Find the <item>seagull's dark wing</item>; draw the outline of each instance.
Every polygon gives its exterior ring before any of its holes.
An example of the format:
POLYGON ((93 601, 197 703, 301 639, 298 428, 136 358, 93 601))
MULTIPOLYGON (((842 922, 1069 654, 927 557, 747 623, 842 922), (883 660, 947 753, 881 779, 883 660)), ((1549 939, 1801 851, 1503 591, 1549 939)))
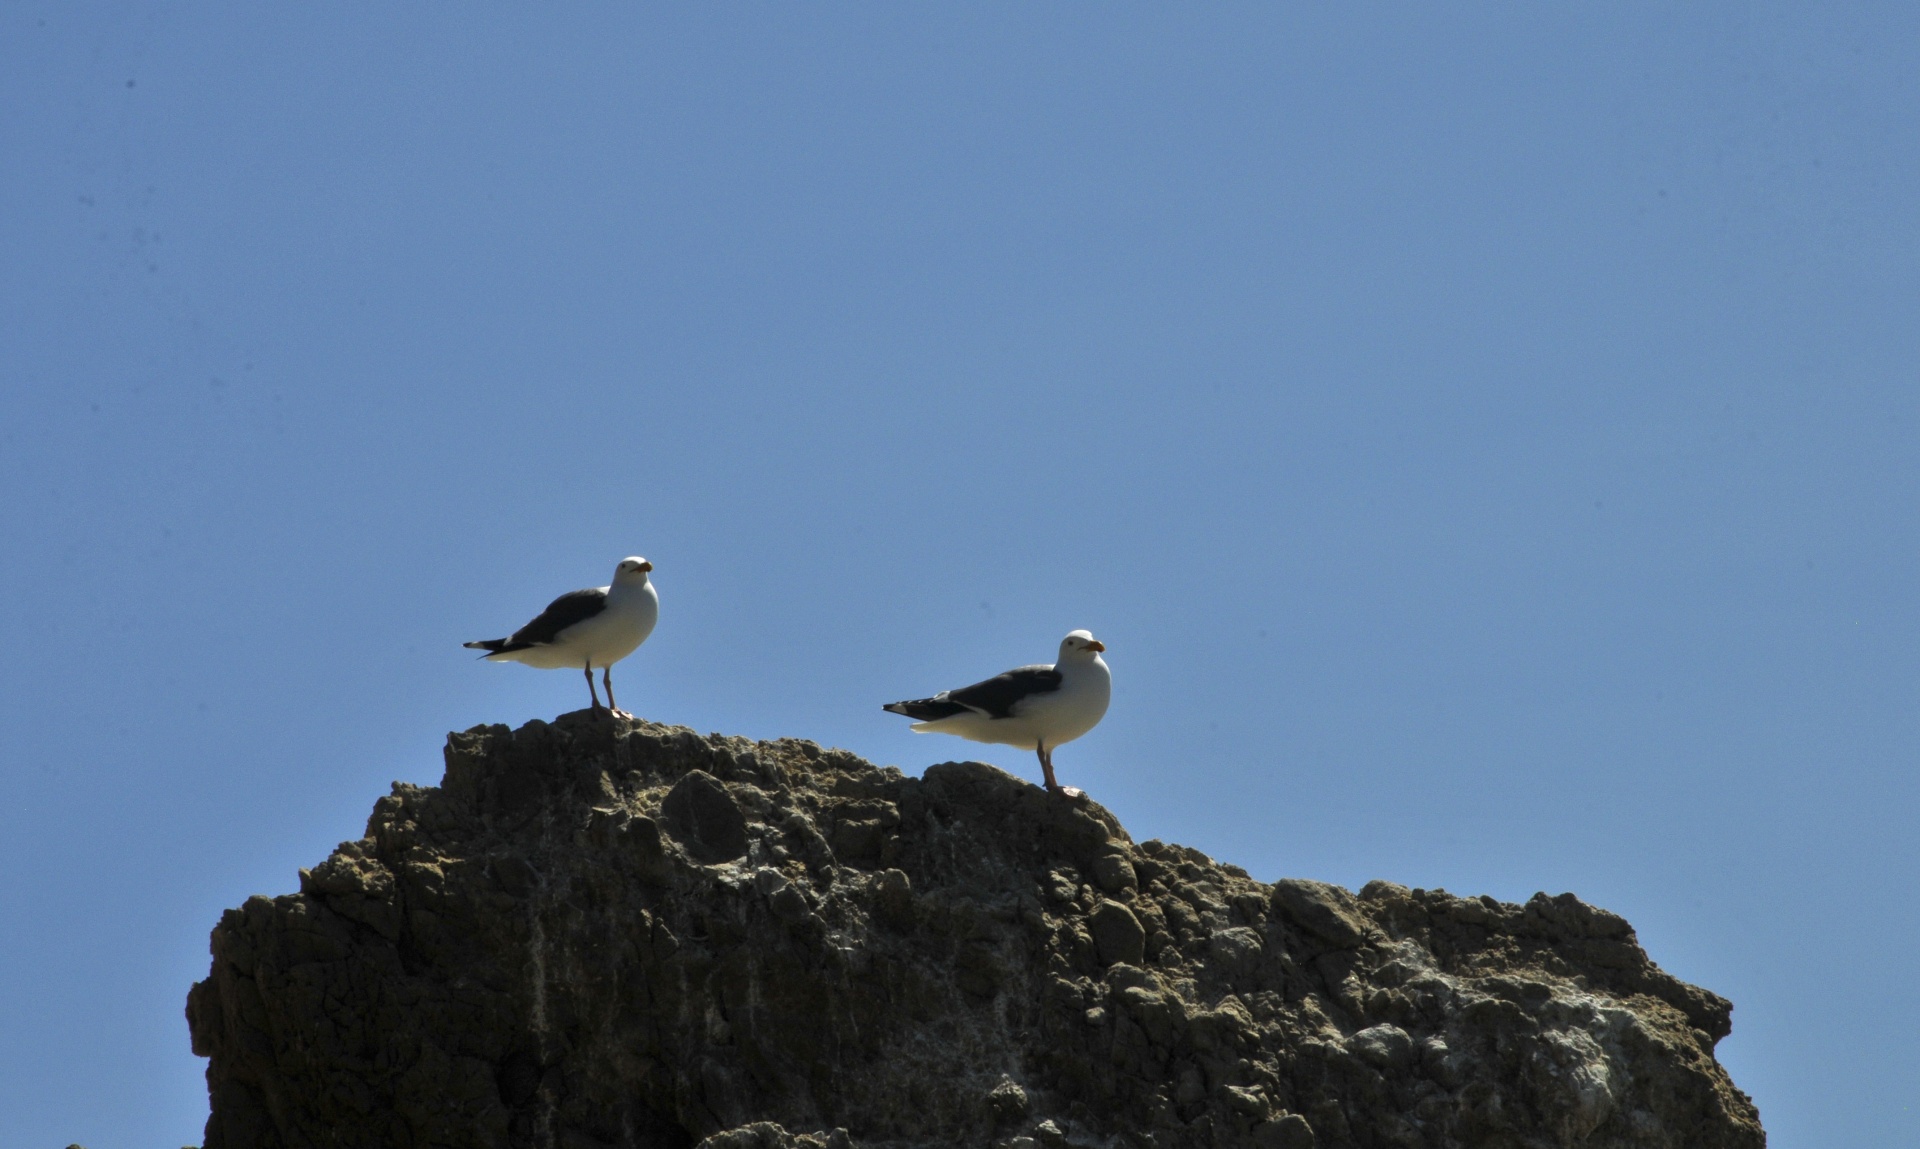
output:
POLYGON ((553 643, 561 632, 602 612, 606 608, 607 591, 599 588, 588 588, 567 593, 557 598, 538 616, 515 632, 495 653, 508 652, 553 643))
POLYGON ((1051 666, 1035 665, 1017 668, 964 688, 947 692, 947 698, 956 703, 984 712, 995 719, 1012 717, 1012 707, 1031 696, 1058 691, 1063 676, 1051 666))
POLYGON ((1026 698, 1060 689, 1061 674, 1050 666, 1034 665, 1015 669, 967 687, 946 692, 933 698, 887 703, 882 709, 923 721, 934 721, 970 711, 983 712, 993 718, 1011 718, 1013 706, 1026 698))

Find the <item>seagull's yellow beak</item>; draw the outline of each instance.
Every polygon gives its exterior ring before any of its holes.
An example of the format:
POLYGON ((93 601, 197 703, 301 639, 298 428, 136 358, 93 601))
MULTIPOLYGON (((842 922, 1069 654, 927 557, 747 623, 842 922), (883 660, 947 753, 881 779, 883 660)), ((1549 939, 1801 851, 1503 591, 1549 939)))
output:
POLYGON ((1104 652, 1107 648, 1099 641, 1096 640, 1089 643, 1086 649, 1095 652, 1104 652))
POLYGON ((650 572, 654 569, 653 564, 649 561, 642 561, 638 566, 638 570, 642 572, 650 572))

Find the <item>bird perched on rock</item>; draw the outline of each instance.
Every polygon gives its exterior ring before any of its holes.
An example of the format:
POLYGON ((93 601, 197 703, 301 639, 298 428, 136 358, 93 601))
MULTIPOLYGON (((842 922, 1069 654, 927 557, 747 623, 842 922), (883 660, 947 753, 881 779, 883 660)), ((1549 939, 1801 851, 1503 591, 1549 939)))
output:
POLYGON ((945 691, 930 698, 889 703, 882 709, 916 719, 913 731, 950 733, 976 742, 1003 744, 1035 751, 1043 769, 1047 790, 1077 797, 1079 790, 1058 786, 1050 757, 1055 748, 1088 732, 1101 720, 1109 704, 1111 688, 1110 670, 1100 655, 1106 648, 1086 630, 1073 630, 1061 641, 1057 664, 1021 666, 967 687, 945 691))
POLYGON ((594 711, 603 709, 594 688, 592 669, 601 667, 609 710, 617 714, 610 679, 610 667, 644 642, 656 625, 659 599, 648 577, 654 566, 643 557, 629 556, 619 563, 610 586, 569 591, 552 601, 543 612, 507 638, 466 642, 464 647, 487 651, 482 657, 490 661, 514 661, 544 669, 580 667, 585 672, 594 711))

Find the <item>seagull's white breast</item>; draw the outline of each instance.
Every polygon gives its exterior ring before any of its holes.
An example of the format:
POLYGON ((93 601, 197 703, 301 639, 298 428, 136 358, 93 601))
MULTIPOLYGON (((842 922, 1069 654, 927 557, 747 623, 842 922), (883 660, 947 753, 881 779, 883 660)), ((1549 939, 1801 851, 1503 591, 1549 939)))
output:
POLYGON ((1030 724, 1037 739, 1043 739, 1050 748, 1085 735, 1102 719, 1110 703, 1112 675, 1103 660, 1097 656, 1089 661, 1063 661, 1055 667, 1063 674, 1060 690, 1028 698, 1014 708, 1014 719, 1030 724))

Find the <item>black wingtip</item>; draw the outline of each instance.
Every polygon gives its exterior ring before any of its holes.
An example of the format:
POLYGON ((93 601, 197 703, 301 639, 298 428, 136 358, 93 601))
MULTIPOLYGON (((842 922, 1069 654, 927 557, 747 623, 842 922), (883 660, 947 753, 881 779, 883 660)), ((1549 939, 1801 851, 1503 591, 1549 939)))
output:
POLYGON ((935 721, 964 712, 969 708, 959 704, 935 699, 921 699, 900 701, 884 705, 883 710, 905 716, 918 721, 935 721))

